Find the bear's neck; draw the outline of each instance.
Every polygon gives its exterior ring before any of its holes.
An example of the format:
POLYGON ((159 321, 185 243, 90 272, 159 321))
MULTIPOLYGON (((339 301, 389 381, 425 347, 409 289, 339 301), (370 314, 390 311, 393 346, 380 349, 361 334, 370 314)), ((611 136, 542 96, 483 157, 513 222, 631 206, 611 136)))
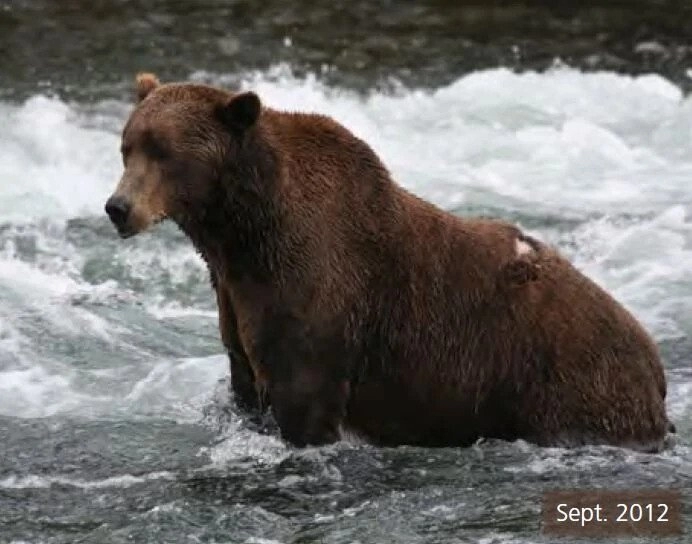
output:
POLYGON ((277 178, 275 164, 272 160, 265 159, 260 167, 249 169, 227 168, 215 185, 218 189, 213 196, 203 214, 186 218, 178 224, 192 242, 197 250, 216 274, 229 280, 247 278, 263 283, 275 281, 274 274, 282 268, 278 265, 282 261, 280 237, 286 230, 278 205, 272 195, 277 178))

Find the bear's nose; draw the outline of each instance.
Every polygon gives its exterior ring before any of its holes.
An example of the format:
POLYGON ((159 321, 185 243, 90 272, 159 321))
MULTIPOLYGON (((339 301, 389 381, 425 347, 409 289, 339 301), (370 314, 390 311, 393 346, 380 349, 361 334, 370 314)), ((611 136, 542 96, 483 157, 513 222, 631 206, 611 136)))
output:
POLYGON ((127 221, 131 207, 129 203, 125 198, 118 196, 111 196, 108 200, 105 206, 105 210, 112 222, 118 227, 123 227, 127 221))

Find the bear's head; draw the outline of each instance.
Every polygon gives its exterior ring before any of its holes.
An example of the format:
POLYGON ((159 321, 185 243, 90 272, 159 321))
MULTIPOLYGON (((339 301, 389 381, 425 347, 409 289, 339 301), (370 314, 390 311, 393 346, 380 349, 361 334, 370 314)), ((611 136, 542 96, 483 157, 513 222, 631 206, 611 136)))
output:
POLYGON ((123 130, 121 151, 124 167, 124 173, 115 191, 104 206, 106 212, 123 238, 135 235, 164 219, 170 218, 182 226, 192 213, 198 221, 223 196, 222 175, 239 155, 246 139, 257 123, 261 112, 260 99, 253 93, 247 92, 235 94, 208 86, 189 84, 161 84, 153 74, 138 74, 136 87, 137 103, 123 130))

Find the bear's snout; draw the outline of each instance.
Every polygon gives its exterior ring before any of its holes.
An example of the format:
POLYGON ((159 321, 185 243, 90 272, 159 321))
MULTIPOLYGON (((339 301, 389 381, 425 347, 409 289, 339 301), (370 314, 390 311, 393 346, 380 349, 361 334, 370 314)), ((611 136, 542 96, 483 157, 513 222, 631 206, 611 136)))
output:
POLYGON ((124 197, 118 196, 111 196, 105 204, 105 211, 120 233, 124 232, 131 210, 131 205, 124 197))

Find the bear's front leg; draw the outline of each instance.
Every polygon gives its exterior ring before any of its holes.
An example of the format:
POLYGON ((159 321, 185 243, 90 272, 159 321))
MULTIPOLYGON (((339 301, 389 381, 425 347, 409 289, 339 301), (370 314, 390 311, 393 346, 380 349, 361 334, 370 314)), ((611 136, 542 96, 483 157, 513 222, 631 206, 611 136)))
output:
POLYGON ((231 380, 231 387, 236 405, 243 410, 250 412, 257 412, 262 413, 266 408, 266 403, 263 393, 257 390, 254 375, 250 366, 249 362, 243 353, 230 349, 228 352, 230 362, 231 380))
POLYGON ((269 395, 274 416, 280 428, 282 437, 293 445, 301 447, 331 443, 339 440, 339 427, 344 417, 349 388, 348 381, 327 375, 324 369, 300 367, 292 369, 291 376, 282 377, 269 381, 269 395))
POLYGON ((248 359, 244 351, 237 332, 237 321, 227 292, 219 282, 216 274, 212 273, 211 277, 213 286, 216 292, 219 317, 219 329, 222 341, 227 351, 230 360, 231 382, 231 388, 234 394, 234 399, 239 408, 252 412, 263 412, 266 407, 260 398, 260 393, 256 388, 254 375, 248 359))

